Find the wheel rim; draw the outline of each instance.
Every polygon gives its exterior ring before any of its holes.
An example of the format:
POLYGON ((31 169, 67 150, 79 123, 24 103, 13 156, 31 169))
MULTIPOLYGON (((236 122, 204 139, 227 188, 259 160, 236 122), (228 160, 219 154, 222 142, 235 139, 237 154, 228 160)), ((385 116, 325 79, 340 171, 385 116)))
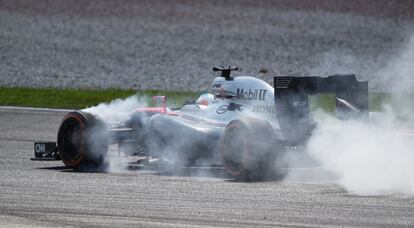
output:
POLYGON ((83 124, 78 118, 74 116, 69 116, 71 117, 66 118, 63 123, 59 131, 58 145, 60 154, 63 162, 69 166, 75 166, 79 164, 82 159, 83 153, 83 124))

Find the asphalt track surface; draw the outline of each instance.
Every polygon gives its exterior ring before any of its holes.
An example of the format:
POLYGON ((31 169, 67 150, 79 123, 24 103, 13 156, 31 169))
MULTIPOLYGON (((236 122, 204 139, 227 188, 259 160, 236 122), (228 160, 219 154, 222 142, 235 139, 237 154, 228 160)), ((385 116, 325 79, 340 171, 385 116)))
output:
POLYGON ((403 195, 375 196, 357 196, 334 184, 327 182, 314 182, 309 178, 278 182, 240 183, 219 175, 215 177, 196 171, 198 175, 167 176, 144 170, 133 170, 117 173, 83 173, 65 169, 61 162, 34 162, 29 159, 32 155, 34 140, 55 140, 56 131, 64 112, 48 111, 20 110, 0 107, 0 125, 2 129, 0 133, 0 226, 39 227, 53 227, 88 226, 105 227, 140 227, 199 227, 217 226, 226 227, 259 226, 305 227, 312 226, 362 226, 373 227, 414 226, 414 197, 403 195))

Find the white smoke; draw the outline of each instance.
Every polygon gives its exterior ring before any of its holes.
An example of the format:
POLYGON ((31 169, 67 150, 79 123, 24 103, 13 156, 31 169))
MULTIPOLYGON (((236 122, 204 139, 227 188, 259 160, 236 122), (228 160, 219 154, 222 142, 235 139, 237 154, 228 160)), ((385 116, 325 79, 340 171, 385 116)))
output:
POLYGON ((98 116, 107 122, 113 123, 114 122, 118 122, 126 118, 130 112, 137 108, 147 106, 146 98, 144 97, 133 96, 123 99, 117 99, 112 101, 108 103, 102 103, 96 106, 86 108, 86 109, 81 110, 98 116))
MULTIPOLYGON (((398 98, 393 99, 394 104, 386 108, 384 113, 376 114, 371 122, 345 121, 340 121, 331 116, 318 112, 315 117, 318 123, 318 127, 308 142, 306 153, 314 159, 327 171, 334 174, 334 181, 353 193, 365 195, 390 194, 397 193, 414 194, 414 133, 409 130, 396 130, 402 127, 413 126, 414 119, 411 114, 413 105, 410 97, 404 99, 398 98)), ((383 81, 395 91, 402 92, 412 92, 414 83, 412 62, 414 64, 414 38, 411 38, 407 47, 401 55, 390 61, 388 65, 378 73, 379 77, 375 79, 383 81)), ((123 100, 118 100, 82 110, 97 115, 109 122, 116 122, 125 118, 134 108, 146 106, 145 99, 140 99, 134 96, 123 100)), ((165 154, 165 160, 170 160, 173 168, 177 167, 176 163, 182 162, 184 158, 173 152, 179 152, 181 147, 187 147, 187 142, 195 136, 188 136, 176 141, 174 145, 164 148, 165 154)), ((111 162, 109 171, 125 171, 125 162, 111 162)), ((347 55, 344 62, 349 65, 355 63, 351 56, 347 55)), ((176 137, 180 136, 182 132, 175 132, 176 137)))
POLYGON ((414 131, 408 128, 414 129, 413 106, 413 97, 409 97, 414 92, 414 35, 409 41, 403 52, 382 69, 375 80, 384 82, 389 88, 384 88, 387 92, 391 87, 393 94, 399 94, 391 98, 392 104, 384 107, 382 113, 373 113, 370 121, 341 121, 327 114, 319 112, 315 113, 318 127, 308 142, 307 147, 307 153, 321 164, 324 169, 334 174, 334 181, 352 193, 364 195, 393 194, 414 194, 414 131))
MULTIPOLYGON (((158 171, 164 174, 197 176, 210 177, 214 175, 205 167, 212 164, 203 159, 198 159, 190 164, 200 168, 186 168, 187 160, 192 160, 189 150, 191 151, 194 142, 203 140, 202 136, 195 134, 190 134, 189 131, 176 126, 169 125, 169 122, 164 122, 162 119, 155 122, 151 129, 138 129, 141 131, 147 131, 148 137, 146 142, 151 152, 151 156, 155 156, 156 159, 151 159, 154 163, 146 166, 146 170, 155 168, 158 171), (155 136, 151 131, 158 127, 160 132, 164 132, 170 139, 167 145, 160 143, 160 139, 155 136)), ((116 124, 125 120, 130 116, 135 109, 139 108, 148 107, 147 101, 147 97, 142 97, 133 96, 123 99, 117 99, 108 103, 102 103, 96 106, 86 108, 81 111, 89 113, 97 116, 103 120, 109 125, 116 124)), ((109 145, 109 151, 105 161, 104 172, 121 173, 137 169, 137 160, 140 159, 136 156, 130 156, 122 152, 116 144, 109 145)), ((103 132, 92 132, 92 134, 98 136, 103 132)), ((139 158, 144 160, 144 157, 139 158)))
POLYGON ((318 122, 318 127, 308 143, 307 148, 307 152, 314 158, 321 163, 324 169, 332 173, 337 177, 336 182, 355 194, 369 195, 399 193, 414 194, 414 133, 406 130, 396 130, 389 123, 395 120, 392 114, 381 115, 377 121, 368 122, 352 121, 342 121, 326 114, 319 113, 321 119, 318 122))
POLYGON ((387 91, 391 90, 394 92, 407 92, 412 93, 414 90, 414 34, 408 41, 400 55, 390 60, 388 64, 384 68, 379 70, 378 74, 380 79, 386 83, 383 83, 390 87, 388 88, 382 88, 387 91))
MULTIPOLYGON (((108 125, 119 122, 126 119, 128 116, 134 109, 147 106, 147 101, 146 97, 139 97, 135 95, 122 99, 117 99, 107 103, 102 103, 96 106, 86 108, 81 111, 85 112, 90 113, 97 116, 108 124, 108 125)), ((104 172, 112 172, 114 173, 127 171, 129 162, 131 162, 131 158, 122 153, 118 153, 118 147, 110 144, 108 153, 105 159, 105 163, 104 172)), ((98 136, 103 133, 99 130, 90 133, 93 135, 98 136)))

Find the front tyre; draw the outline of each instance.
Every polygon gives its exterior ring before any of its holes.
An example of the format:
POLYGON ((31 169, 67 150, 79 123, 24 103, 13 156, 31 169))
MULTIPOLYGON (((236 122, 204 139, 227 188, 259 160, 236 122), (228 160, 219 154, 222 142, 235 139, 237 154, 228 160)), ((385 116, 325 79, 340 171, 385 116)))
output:
POLYGON ((103 162, 108 150, 108 130, 104 121, 91 114, 80 111, 75 111, 67 114, 64 117, 58 132, 58 150, 64 164, 68 167, 77 169, 83 167, 90 167, 95 168, 101 165, 103 162))

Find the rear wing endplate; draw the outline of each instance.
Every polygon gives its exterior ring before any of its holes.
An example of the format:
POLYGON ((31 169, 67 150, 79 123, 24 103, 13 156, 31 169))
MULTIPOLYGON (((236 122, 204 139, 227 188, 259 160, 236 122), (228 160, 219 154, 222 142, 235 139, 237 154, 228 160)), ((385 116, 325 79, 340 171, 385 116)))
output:
POLYGON ((308 95, 331 93, 335 95, 336 105, 336 113, 338 117, 342 119, 353 118, 369 119, 368 104, 368 81, 358 81, 353 73, 349 75, 334 75, 326 77, 311 76, 303 77, 274 77, 274 83, 276 112, 279 124, 283 135, 286 140, 292 144, 296 144, 305 139, 311 132, 315 125, 312 117, 310 111, 308 95))

